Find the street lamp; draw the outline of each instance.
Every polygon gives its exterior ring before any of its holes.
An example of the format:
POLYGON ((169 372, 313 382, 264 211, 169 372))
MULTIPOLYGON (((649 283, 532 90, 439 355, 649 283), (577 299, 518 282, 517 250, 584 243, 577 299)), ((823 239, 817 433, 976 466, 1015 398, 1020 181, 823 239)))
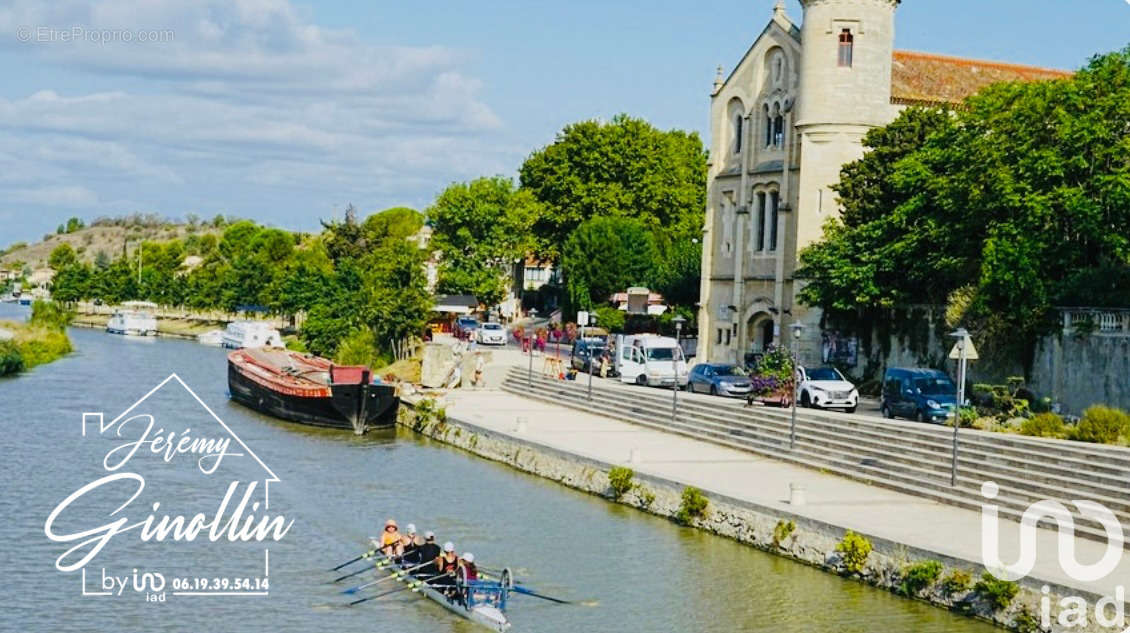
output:
POLYGON ((801 336, 804 329, 804 325, 798 321, 793 323, 790 327, 792 331, 793 335, 792 353, 793 357, 792 380, 792 405, 790 431, 790 450, 795 448, 796 426, 797 390, 797 381, 798 347, 801 336))
POLYGON ((964 404, 964 395, 967 354, 966 343, 969 339, 969 332, 963 327, 958 329, 948 335, 957 339, 956 346, 958 350, 957 385, 957 396, 955 406, 952 414, 954 430, 952 444, 951 473, 951 487, 956 485, 959 439, 958 434, 960 426, 960 411, 964 404))
MULTIPOLYGON (((590 402, 592 399, 592 384, 593 374, 595 370, 592 348, 588 346, 588 342, 585 343, 588 357, 588 367, 589 371, 588 382, 588 390, 587 397, 590 402)), ((588 324, 595 324, 596 320, 595 314, 589 312, 588 319, 588 324)), ((584 339, 583 334, 582 336, 582 342, 584 339)))
MULTIPOLYGON (((528 344, 529 363, 528 372, 528 387, 532 392, 532 377, 533 355, 533 342, 531 339, 531 332, 527 330, 526 337, 528 344)), ((536 308, 531 308, 528 312, 530 319, 530 330, 532 331, 534 318, 535 320, 537 313, 536 308)))
POLYGON ((672 421, 674 422, 676 418, 677 406, 677 397, 679 389, 678 367, 679 357, 682 355, 680 341, 682 327, 686 323, 686 319, 680 315, 676 315, 672 320, 676 328, 676 350, 673 355, 674 380, 673 385, 672 421))

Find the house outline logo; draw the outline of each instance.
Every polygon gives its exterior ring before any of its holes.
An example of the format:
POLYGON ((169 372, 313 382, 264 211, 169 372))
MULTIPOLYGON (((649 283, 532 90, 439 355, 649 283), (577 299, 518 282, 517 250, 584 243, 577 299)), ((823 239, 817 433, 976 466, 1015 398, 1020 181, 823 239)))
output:
POLYGON ((44 532, 51 541, 66 544, 82 540, 56 558, 55 567, 63 573, 81 571, 81 595, 86 596, 120 596, 128 589, 144 595, 147 602, 165 602, 167 587, 173 596, 269 595, 269 547, 264 547, 261 572, 224 577, 163 572, 145 569, 143 565, 131 565, 132 574, 117 577, 103 566, 100 579, 93 578, 88 586, 86 567, 115 536, 134 531, 141 542, 189 542, 204 534, 209 541, 239 542, 281 540, 293 524, 284 515, 270 515, 270 484, 282 481, 274 472, 235 431, 216 414, 176 372, 170 374, 110 421, 106 422, 104 412, 82 412, 81 436, 106 436, 108 431, 122 437, 122 427, 137 419, 148 424, 140 438, 127 440, 106 452, 100 467, 109 473, 77 489, 55 507, 44 524, 44 532), (77 499, 105 485, 114 486, 132 482, 137 488, 126 501, 107 513, 110 518, 117 515, 138 498, 146 487, 145 476, 123 468, 145 444, 166 463, 185 453, 197 457, 195 467, 206 476, 214 475, 224 458, 251 458, 262 471, 259 477, 247 480, 233 479, 212 518, 200 511, 191 517, 158 515, 159 502, 151 504, 153 511, 143 521, 130 523, 125 514, 95 529, 59 535, 54 532, 55 523, 77 499), (153 395, 175 380, 227 435, 219 440, 204 435, 190 435, 191 428, 186 426, 179 436, 162 426, 150 437, 157 420, 152 414, 135 411, 153 395), (261 483, 262 516, 256 516, 260 506, 255 489, 261 483), (77 563, 63 562, 77 551, 82 557, 77 563), (242 499, 232 499, 245 481, 242 499), (207 459, 215 459, 210 469, 204 465, 207 459))

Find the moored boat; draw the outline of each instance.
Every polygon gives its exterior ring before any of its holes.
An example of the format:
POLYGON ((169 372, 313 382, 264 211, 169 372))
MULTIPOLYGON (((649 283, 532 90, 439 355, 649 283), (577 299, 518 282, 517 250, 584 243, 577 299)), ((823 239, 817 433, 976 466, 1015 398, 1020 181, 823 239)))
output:
POLYGON ((392 426, 395 422, 398 399, 392 386, 373 381, 369 368, 362 366, 339 366, 326 359, 277 347, 240 348, 228 354, 228 384, 231 398, 249 407, 279 418, 310 425, 353 430, 358 435, 372 428, 392 426))
POLYGON ((283 347, 283 342, 281 336, 277 329, 265 322, 259 321, 242 320, 229 323, 221 335, 221 343, 223 347, 231 349, 265 347, 283 347))
POLYGON ((106 331, 110 333, 132 336, 155 336, 157 332, 157 322, 151 311, 157 307, 154 303, 142 301, 128 301, 123 303, 121 308, 114 311, 106 326, 106 331))
POLYGON ((224 332, 223 330, 215 329, 199 334, 197 337, 197 341, 203 345, 216 346, 221 346, 224 332))
MULTIPOLYGON (((405 568, 399 565, 390 558, 377 553, 378 563, 374 566, 378 574, 395 577, 397 582, 414 585, 411 590, 438 604, 454 614, 499 633, 507 632, 511 626, 505 612, 508 596, 513 587, 512 575, 509 569, 503 570, 502 577, 497 580, 482 580, 466 581, 461 577, 457 579, 453 592, 449 595, 427 582, 427 579, 405 572, 405 568)), ((372 545, 375 550, 381 545, 374 539, 372 545)))

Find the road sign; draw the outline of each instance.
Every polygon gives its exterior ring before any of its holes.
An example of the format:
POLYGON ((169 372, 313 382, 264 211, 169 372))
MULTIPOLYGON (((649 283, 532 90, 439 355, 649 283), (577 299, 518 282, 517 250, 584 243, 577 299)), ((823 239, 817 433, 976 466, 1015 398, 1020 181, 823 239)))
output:
POLYGON ((589 323, 589 313, 586 311, 577 311, 577 324, 581 326, 587 326, 589 323))
POLYGON ((961 345, 964 344, 965 348, 965 360, 978 360, 979 356, 973 344, 971 337, 967 336, 962 340, 956 342, 950 352, 948 358, 954 360, 959 360, 961 357, 961 345))

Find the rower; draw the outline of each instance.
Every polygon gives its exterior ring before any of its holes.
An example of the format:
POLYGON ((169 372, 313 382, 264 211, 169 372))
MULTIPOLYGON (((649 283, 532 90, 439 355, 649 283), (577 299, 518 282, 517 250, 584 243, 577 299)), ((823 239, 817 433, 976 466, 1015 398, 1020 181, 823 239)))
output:
POLYGON ((477 568, 474 562, 474 554, 466 551, 461 558, 461 565, 464 571, 464 578, 468 581, 473 581, 478 579, 477 568))
POLYGON ((422 562, 419 557, 419 543, 422 543, 417 534, 416 526, 413 524, 408 524, 404 533, 401 537, 400 543, 403 552, 402 559, 402 564, 406 566, 414 566, 422 562))
POLYGON ((438 574, 438 569, 436 563, 441 553, 441 549, 435 542, 435 536, 432 531, 425 532, 423 542, 417 549, 418 564, 428 563, 417 572, 418 576, 425 579, 430 579, 438 574))
POLYGON ((437 558, 436 563, 438 574, 433 583, 450 597, 452 595, 455 583, 455 575, 459 565, 459 559, 455 552, 455 547, 453 543, 449 541, 444 544, 442 554, 437 558))
POLYGON ((397 522, 391 518, 387 520, 379 542, 380 546, 380 550, 385 556, 396 557, 403 555, 403 546, 401 542, 401 535, 398 530, 397 522))

